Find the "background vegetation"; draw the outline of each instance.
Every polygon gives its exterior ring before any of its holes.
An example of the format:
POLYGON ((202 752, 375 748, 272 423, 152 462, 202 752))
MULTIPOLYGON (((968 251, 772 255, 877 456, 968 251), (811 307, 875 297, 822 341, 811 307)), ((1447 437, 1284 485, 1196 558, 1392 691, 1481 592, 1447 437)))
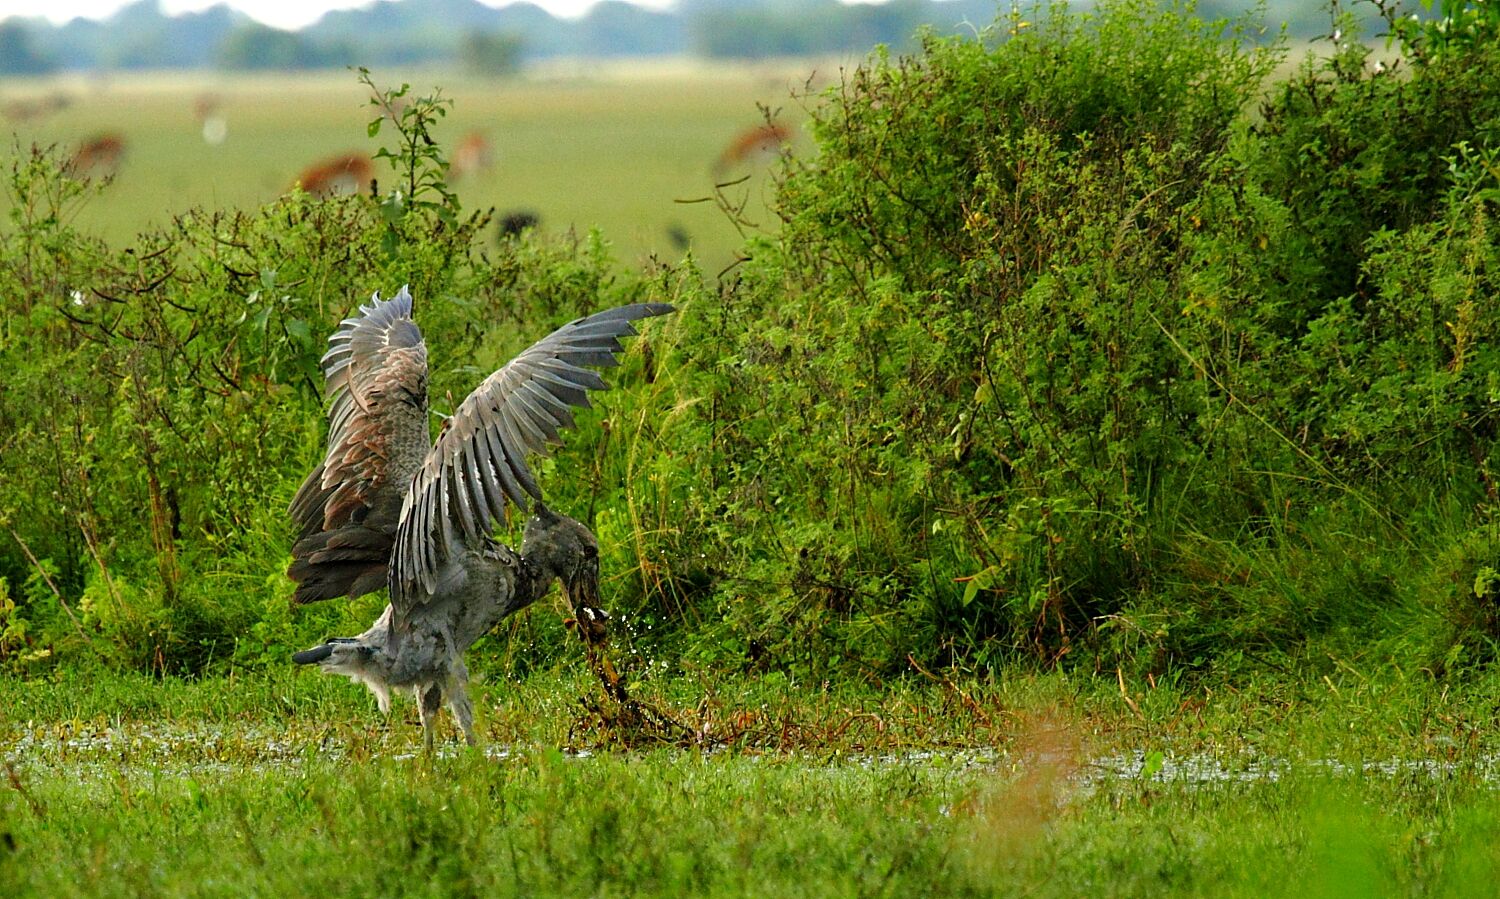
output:
POLYGON ((396 0, 326 13, 316 22, 295 32, 265 26, 222 5, 169 17, 155 0, 135 0, 102 21, 77 19, 56 27, 41 19, 0 18, 0 47, 12 51, 0 57, 0 74, 38 74, 59 70, 133 70, 169 68, 290 69, 341 68, 355 63, 385 67, 415 63, 472 65, 498 59, 481 43, 499 41, 509 44, 508 64, 488 74, 503 74, 521 64, 565 55, 590 59, 695 55, 711 58, 760 58, 801 54, 864 53, 877 42, 908 47, 917 28, 930 24, 947 32, 972 32, 995 16, 996 0, 906 0, 880 5, 841 3, 837 0, 688 0, 663 11, 616 0, 597 4, 577 18, 559 18, 530 3, 497 8, 474 0, 396 0))
MULTIPOLYGON (((1266 79, 1284 51, 1247 40, 1246 23, 1207 24, 1184 11, 1122 1, 1083 17, 1053 5, 1002 18, 978 40, 927 36, 915 57, 877 56, 809 104, 818 151, 785 168, 774 203, 780 234, 751 241, 746 262, 716 284, 690 260, 621 274, 600 239, 486 243, 483 220, 435 182, 426 205, 291 195, 254 210, 190 212, 116 250, 71 224, 95 187, 69 178, 43 150, 19 154, 6 177, 13 204, 0 259, 0 364, 9 375, 0 399, 1 665, 21 673, 95 665, 170 674, 283 664, 288 650, 367 619, 378 601, 288 610, 286 499, 320 452, 324 423, 316 362, 324 334, 369 291, 410 283, 432 352, 437 406, 557 323, 599 306, 644 299, 676 302, 681 312, 634 343, 604 414, 592 417, 543 476, 557 506, 591 518, 603 544, 611 601, 643 654, 675 664, 795 678, 884 678, 922 668, 1068 667, 1180 678, 1266 665, 1315 673, 1346 658, 1457 677, 1491 655, 1499 624, 1494 479, 1497 403, 1495 205, 1500 49, 1468 32, 1410 31, 1406 62, 1376 67, 1353 37, 1274 84, 1266 79)), ((530 616, 525 639, 495 648, 517 672, 554 656, 562 634, 546 616, 530 616)), ((440 147, 421 162, 440 176, 440 147)))

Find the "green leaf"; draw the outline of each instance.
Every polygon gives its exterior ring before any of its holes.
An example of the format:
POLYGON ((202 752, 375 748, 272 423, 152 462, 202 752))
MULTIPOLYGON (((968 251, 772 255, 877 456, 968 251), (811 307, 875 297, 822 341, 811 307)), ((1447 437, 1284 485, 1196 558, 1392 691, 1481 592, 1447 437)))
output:
POLYGON ((1492 566, 1481 566, 1477 572, 1472 589, 1475 596, 1481 598, 1485 597, 1500 581, 1500 574, 1492 566))
POLYGON ((305 344, 311 342, 311 333, 308 323, 299 319, 289 319, 286 324, 287 330, 290 335, 301 343, 305 344))
POLYGON ((379 134, 384 117, 378 117, 369 122, 367 129, 367 133, 369 137, 374 138, 379 134))

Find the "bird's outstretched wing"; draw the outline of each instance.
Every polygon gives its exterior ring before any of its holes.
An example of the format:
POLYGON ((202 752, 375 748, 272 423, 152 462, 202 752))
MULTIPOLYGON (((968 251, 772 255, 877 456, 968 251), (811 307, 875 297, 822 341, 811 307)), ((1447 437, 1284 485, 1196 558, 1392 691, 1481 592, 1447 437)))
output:
POLYGON ((492 520, 503 520, 507 502, 526 513, 530 497, 540 500, 542 495, 526 463, 527 453, 545 453, 549 444, 558 443, 560 429, 574 425, 570 407, 589 407, 587 391, 607 388, 601 377, 583 366, 616 366, 621 337, 636 334, 630 322, 674 311, 670 304, 648 303, 617 307, 568 323, 531 346, 490 376, 459 405, 414 480, 403 507, 389 578, 396 608, 423 605, 436 584, 439 565, 463 545, 476 546, 480 536, 489 534, 492 520))
POLYGON ((406 490, 431 445, 427 421, 427 358, 422 334, 412 319, 412 298, 404 286, 396 296, 382 302, 378 293, 352 317, 345 319, 329 339, 330 347, 322 360, 330 403, 328 449, 323 462, 307 477, 291 503, 290 512, 300 531, 287 576, 299 583, 293 601, 302 603, 344 596, 354 597, 386 586, 390 559, 406 490))

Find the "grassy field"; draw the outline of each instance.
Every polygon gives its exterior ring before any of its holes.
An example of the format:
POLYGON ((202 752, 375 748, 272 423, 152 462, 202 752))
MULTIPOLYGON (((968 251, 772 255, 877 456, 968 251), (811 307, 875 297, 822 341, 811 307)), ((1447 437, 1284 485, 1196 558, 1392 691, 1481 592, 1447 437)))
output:
MULTIPOLYGON (((600 228, 624 264, 635 265, 652 253, 675 259, 682 255, 668 236, 673 227, 688 235, 705 267, 726 265, 742 237, 713 203, 683 203, 713 195, 715 159, 736 134, 763 121, 757 103, 782 111, 781 119, 796 127, 806 115, 791 95, 804 89, 812 70, 790 66, 709 69, 661 65, 644 68, 594 67, 588 77, 558 68, 522 80, 482 81, 441 73, 374 72, 380 86, 410 82, 418 95, 439 87, 455 106, 437 133, 450 150, 467 133, 485 134, 495 154, 492 168, 455 184, 467 209, 535 210, 548 230, 600 228)), ((340 152, 374 153, 384 137, 368 139, 365 127, 374 114, 352 72, 229 77, 197 74, 118 77, 108 80, 0 81, 0 101, 29 101, 55 94, 70 98, 72 105, 41 121, 4 123, 23 147, 33 142, 71 147, 97 134, 122 134, 128 151, 113 185, 81 211, 79 222, 117 244, 189 207, 246 208, 262 204, 290 187, 302 168, 340 152), (218 146, 205 141, 193 107, 197 98, 216 96, 228 135, 218 146)), ((773 226, 764 204, 769 186, 763 165, 727 171, 726 180, 751 176, 726 194, 756 226, 773 226)))
POLYGON ((1482 728, 1486 688, 1460 701, 1391 681, 1331 681, 1322 695, 1288 695, 1282 686, 1218 696, 1052 675, 979 683, 812 690, 752 681, 726 683, 682 677, 648 687, 653 699, 705 736, 700 746, 614 746, 575 701, 590 691, 586 680, 561 673, 480 688, 487 747, 421 756, 410 702, 385 722, 362 691, 341 681, 291 671, 189 683, 125 677, 65 678, 50 686, 0 681, 0 702, 12 712, 0 726, 9 787, 0 792, 0 888, 7 896, 244 894, 927 896, 1482 895, 1499 871, 1493 737, 1482 728))

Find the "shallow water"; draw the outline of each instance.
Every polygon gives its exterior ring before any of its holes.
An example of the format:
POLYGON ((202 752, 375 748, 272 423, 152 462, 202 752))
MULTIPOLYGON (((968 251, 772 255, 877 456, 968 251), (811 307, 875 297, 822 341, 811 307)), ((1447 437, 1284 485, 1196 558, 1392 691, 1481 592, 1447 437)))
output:
POLYGON ((1490 784, 1500 785, 1500 757, 1489 755, 1454 761, 1425 758, 1395 758, 1352 761, 1325 758, 1291 759, 1272 757, 1217 757, 1209 754, 1165 755, 1156 763, 1149 762, 1150 754, 1142 750, 1096 757, 1087 763, 1081 777, 1085 783, 1101 783, 1120 780, 1140 780, 1165 784, 1205 785, 1235 783, 1274 783, 1293 773, 1346 777, 1414 778, 1440 780, 1464 773, 1490 784))
MULTIPOLYGON (((19 770, 65 768, 74 777, 116 777, 119 773, 186 776, 301 766, 307 762, 379 757, 402 761, 422 754, 404 728, 387 731, 311 731, 293 734, 266 724, 186 725, 170 722, 132 722, 106 726, 55 725, 20 728, 0 737, 0 761, 19 770)), ((1141 750, 1086 756, 1063 752, 1020 753, 981 747, 874 753, 841 751, 805 754, 808 763, 869 769, 938 765, 950 770, 1011 776, 1045 768, 1087 790, 1127 782, 1193 787, 1226 784, 1272 784, 1294 773, 1336 777, 1443 779, 1461 775, 1500 786, 1500 756, 1488 755, 1453 761, 1430 758, 1394 758, 1353 761, 1324 758, 1296 759, 1239 754, 1161 753, 1141 750)), ((479 749, 488 760, 506 762, 529 754, 508 745, 492 744, 479 749)), ((458 757, 468 749, 448 741, 435 751, 440 758, 458 757)), ((588 750, 565 751, 566 756, 584 760, 594 754, 588 750)))

